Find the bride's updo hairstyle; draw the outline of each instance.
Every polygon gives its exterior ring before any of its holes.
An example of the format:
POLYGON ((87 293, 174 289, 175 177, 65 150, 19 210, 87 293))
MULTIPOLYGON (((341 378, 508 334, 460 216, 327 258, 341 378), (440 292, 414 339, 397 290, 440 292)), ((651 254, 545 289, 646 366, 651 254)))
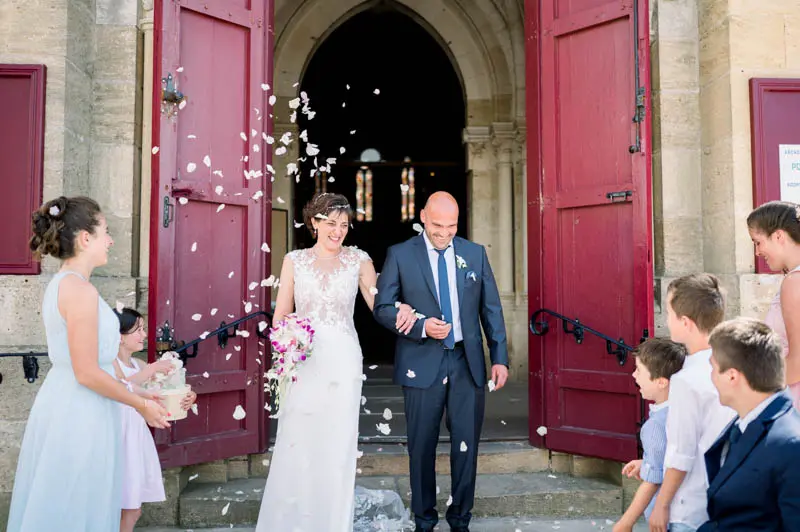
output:
POLYGON ((37 260, 46 255, 63 260, 75 257, 75 244, 78 233, 84 231, 94 234, 95 229, 99 224, 99 218, 101 210, 97 202, 87 197, 66 197, 62 196, 47 202, 34 212, 32 216, 32 229, 33 235, 30 240, 29 245, 37 260))
POLYGON ((313 236, 315 233, 312 221, 315 218, 324 219, 328 217, 332 214, 343 214, 347 216, 348 220, 352 220, 353 211, 346 197, 340 194, 326 193, 316 194, 303 208, 303 218, 306 226, 313 236))
POLYGON ((760 206, 751 212, 747 219, 748 228, 760 232, 769 237, 779 229, 785 231, 788 235, 795 243, 800 244, 800 205, 791 202, 779 201, 771 201, 760 206))

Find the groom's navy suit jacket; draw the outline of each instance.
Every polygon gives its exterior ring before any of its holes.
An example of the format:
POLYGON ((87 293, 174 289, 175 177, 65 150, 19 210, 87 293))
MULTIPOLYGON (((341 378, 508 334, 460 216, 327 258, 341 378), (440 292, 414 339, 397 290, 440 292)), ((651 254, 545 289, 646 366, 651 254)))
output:
MULTIPOLYGON (((439 371, 445 348, 441 340, 422 337, 424 319, 419 319, 407 336, 401 333, 394 327, 397 314, 396 302, 408 304, 427 317, 441 318, 443 314, 440 307, 427 247, 423 236, 419 235, 389 248, 385 263, 378 279, 376 296, 373 313, 378 322, 398 335, 396 346, 394 383, 415 388, 427 388, 432 385, 439 371), (413 378, 408 376, 409 369, 415 373, 413 378)), ((457 290, 464 349, 471 374, 476 386, 483 387, 487 382, 481 326, 486 334, 492 364, 508 365, 507 338, 499 293, 484 247, 456 236, 453 241, 455 255, 461 259, 456 261, 457 290)))
POLYGON ((733 423, 724 432, 705 454, 705 459, 709 482, 708 495, 708 507, 709 520, 698 531, 707 532, 716 530, 744 532, 765 531, 800 531, 800 415, 793 407, 791 398, 786 391, 771 402, 761 414, 748 424, 736 445, 730 448, 723 465, 720 465, 723 450, 726 446, 733 423))

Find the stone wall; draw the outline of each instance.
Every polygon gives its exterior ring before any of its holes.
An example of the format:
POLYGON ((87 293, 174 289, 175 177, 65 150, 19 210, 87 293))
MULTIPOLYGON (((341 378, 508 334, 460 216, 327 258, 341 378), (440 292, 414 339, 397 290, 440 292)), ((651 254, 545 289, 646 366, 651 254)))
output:
POLYGON ((753 207, 750 127, 749 79, 753 77, 800 77, 800 2, 796 0, 773 0, 766 2, 751 0, 652 0, 651 56, 653 77, 653 159, 657 334, 666 335, 663 306, 667 284, 671 279, 691 272, 706 271, 719 275, 728 292, 728 315, 762 316, 779 283, 772 275, 754 275, 753 247, 744 220, 753 207))

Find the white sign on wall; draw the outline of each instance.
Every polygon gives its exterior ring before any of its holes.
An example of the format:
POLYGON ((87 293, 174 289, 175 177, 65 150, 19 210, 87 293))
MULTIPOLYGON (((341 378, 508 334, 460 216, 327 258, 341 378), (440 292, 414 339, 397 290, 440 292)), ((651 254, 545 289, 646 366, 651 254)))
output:
POLYGON ((781 200, 800 203, 800 145, 796 144, 781 144, 779 147, 780 189, 781 200))

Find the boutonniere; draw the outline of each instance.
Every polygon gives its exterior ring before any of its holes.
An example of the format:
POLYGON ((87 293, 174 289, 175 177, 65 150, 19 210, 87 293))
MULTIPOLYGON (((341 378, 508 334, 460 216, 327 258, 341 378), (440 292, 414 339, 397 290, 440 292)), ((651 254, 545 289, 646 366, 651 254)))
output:
POLYGON ((471 270, 468 272, 467 272, 466 276, 474 282, 477 282, 477 276, 475 272, 471 270))
POLYGON ((461 256, 457 255, 456 256, 455 255, 457 267, 460 269, 464 269, 468 266, 466 262, 461 256))

